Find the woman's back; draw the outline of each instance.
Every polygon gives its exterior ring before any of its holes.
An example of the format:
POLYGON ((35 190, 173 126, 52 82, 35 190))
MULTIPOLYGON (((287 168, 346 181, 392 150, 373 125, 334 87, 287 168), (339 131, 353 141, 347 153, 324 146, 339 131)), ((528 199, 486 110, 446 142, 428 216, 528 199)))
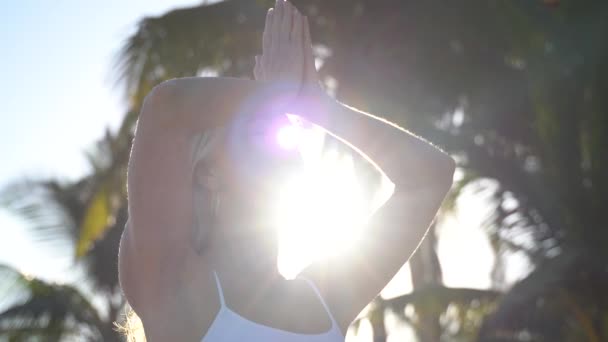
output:
MULTIPOLYGON (((218 331, 226 329, 237 321, 263 334, 277 333, 282 336, 305 336, 305 340, 316 335, 323 341, 342 341, 340 329, 313 287, 304 280, 286 280, 276 277, 271 284, 260 279, 252 270, 240 277, 232 277, 218 285, 210 256, 216 255, 215 259, 251 261, 237 256, 219 256, 227 251, 226 245, 213 244, 200 256, 189 244, 190 228, 193 222, 188 219, 194 209, 191 204, 183 205, 192 196, 191 181, 185 173, 191 166, 181 166, 179 171, 166 171, 177 167, 175 162, 147 167, 141 166, 159 155, 182 159, 179 155, 188 151, 186 147, 164 144, 155 145, 151 150, 136 136, 131 161, 129 192, 131 222, 125 231, 120 250, 121 284, 128 299, 142 321, 148 341, 178 340, 183 341, 201 341, 208 333, 221 335, 218 331), (184 189, 188 194, 179 194, 180 200, 173 199, 178 189, 184 189), (164 187, 163 196, 170 190, 175 194, 163 197, 157 193, 164 187), (168 222, 168 217, 176 218, 173 222, 168 222), (214 325, 215 319, 223 328, 214 325), (182 175, 167 178, 175 173, 182 175)), ((196 98, 206 103, 198 116, 233 116, 241 103, 263 102, 270 88, 262 83, 233 78, 203 79, 191 78, 173 82, 156 91, 142 113, 143 118, 138 126, 139 136, 159 129, 149 128, 158 117, 174 115, 176 121, 185 119, 184 113, 174 113, 182 106, 189 106, 190 91, 196 88, 201 95, 196 98), (215 104, 222 94, 229 94, 233 101, 228 105, 215 104), (210 114, 203 111, 211 107, 210 114)), ((161 140, 177 141, 168 134, 183 134, 188 129, 172 131, 163 128, 161 140)), ((255 263, 260 266, 263 262, 258 258, 255 263)), ((275 267, 275 257, 269 252, 275 267)), ((215 341, 208 337, 204 341, 215 341)))
POLYGON ((127 178, 130 222, 123 235, 119 256, 121 285, 129 302, 142 320, 148 341, 205 341, 262 340, 340 342, 350 323, 381 290, 408 259, 420 242, 451 185, 454 169, 454 161, 426 142, 385 120, 343 105, 332 99, 318 85, 306 20, 290 5, 278 0, 276 13, 268 13, 264 41, 264 53, 256 72, 265 82, 196 78, 175 80, 156 87, 144 102, 134 139, 127 178), (366 220, 366 238, 357 239, 351 248, 334 256, 315 261, 300 273, 312 282, 300 279, 287 282, 276 271, 277 229, 270 224, 270 212, 283 172, 297 154, 278 150, 274 144, 278 127, 286 122, 285 113, 294 113, 322 127, 363 154, 392 185, 392 195, 366 220), (221 125, 229 126, 221 145, 207 158, 193 151, 195 136, 214 130, 221 125))
MULTIPOLYGON (((300 278, 292 280, 276 279, 272 282, 248 281, 242 278, 240 282, 221 280, 221 273, 213 271, 211 276, 213 284, 209 284, 207 277, 195 276, 191 279, 183 282, 184 286, 164 294, 161 304, 155 310, 151 308, 144 311, 139 310, 148 341, 178 340, 182 341, 225 342, 249 340, 264 341, 305 342, 342 342, 344 338, 339 326, 314 283, 308 279, 300 278)), ((149 301, 159 303, 159 298, 149 301)))
MULTIPOLYGON (((265 304, 265 309, 271 308, 265 317, 257 317, 256 321, 245 317, 231 309, 226 302, 218 272, 214 272, 220 303, 220 308, 212 324, 204 335, 203 342, 256 340, 256 341, 315 342, 333 342, 342 341, 344 338, 330 311, 315 286, 310 280, 303 279, 314 292, 317 298, 308 299, 309 295, 294 295, 294 293, 287 293, 286 300, 275 306, 265 304), (325 314, 319 313, 318 302, 322 304, 325 314), (330 326, 326 328, 324 322, 329 318, 330 326), (295 298, 299 299, 300 303, 294 302, 295 298), (262 325, 261 321, 268 322, 262 325)), ((299 281, 290 281, 291 285, 295 284, 299 281)), ((291 292, 297 290, 292 287, 291 292)))

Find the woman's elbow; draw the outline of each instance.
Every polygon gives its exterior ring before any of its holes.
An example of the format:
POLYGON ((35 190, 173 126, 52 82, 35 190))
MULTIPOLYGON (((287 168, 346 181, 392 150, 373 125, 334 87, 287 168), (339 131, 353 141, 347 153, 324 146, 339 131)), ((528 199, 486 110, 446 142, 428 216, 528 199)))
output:
POLYGON ((203 77, 186 77, 167 80, 154 87, 147 96, 142 107, 142 116, 150 116, 155 118, 155 122, 162 124, 164 128, 177 128, 183 133, 192 134, 204 127, 213 125, 216 116, 221 117, 219 112, 222 107, 218 106, 220 96, 223 82, 218 82, 219 78, 203 77), (213 113, 216 115, 201 115, 201 113, 213 113))
POLYGON ((139 115, 139 121, 138 125, 168 127, 171 123, 176 121, 176 115, 179 111, 178 105, 179 101, 177 100, 178 94, 178 87, 174 79, 157 84, 145 97, 142 104, 139 115))
POLYGON ((442 152, 442 159, 438 162, 437 171, 438 171, 436 175, 437 183, 447 193, 450 189, 453 183, 453 179, 456 166, 454 159, 447 154, 442 152))
POLYGON ((142 108, 146 108, 155 105, 159 105, 163 104, 172 103, 176 99, 180 87, 178 79, 174 79, 170 80, 164 81, 152 88, 152 89, 146 96, 142 108))
POLYGON ((426 160, 418 171, 418 177, 415 177, 418 184, 412 184, 412 187, 422 186, 428 189, 432 189, 434 192, 439 193, 443 196, 449 191, 452 185, 456 165, 454 159, 444 152, 438 150, 436 154, 426 160))

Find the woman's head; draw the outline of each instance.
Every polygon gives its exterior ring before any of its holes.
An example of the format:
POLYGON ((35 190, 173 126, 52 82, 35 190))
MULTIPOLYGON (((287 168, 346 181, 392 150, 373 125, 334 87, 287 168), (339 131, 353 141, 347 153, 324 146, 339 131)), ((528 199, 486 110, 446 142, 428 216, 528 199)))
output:
POLYGON ((237 119, 228 127, 219 127, 210 129, 197 135, 192 143, 193 172, 194 180, 195 235, 193 240, 200 250, 213 237, 217 237, 217 226, 222 226, 221 234, 225 234, 229 239, 238 238, 250 238, 257 234, 261 234, 260 228, 267 233, 273 229, 273 207, 283 178, 289 175, 294 168, 300 166, 302 161, 298 151, 289 136, 297 126, 284 115, 276 116, 257 116, 237 119))
MULTIPOLYGON (((241 240, 250 245, 260 241, 255 236, 266 235, 265 241, 271 241, 258 249, 267 252, 268 260, 272 259, 277 251, 272 249, 272 240, 276 241, 274 227, 264 226, 269 223, 268 216, 274 200, 273 193, 279 188, 280 176, 300 163, 300 157, 297 150, 287 145, 284 128, 292 125, 286 117, 264 118, 258 117, 248 120, 236 121, 229 127, 215 127, 199 133, 191 140, 191 150, 193 182, 194 225, 191 240, 195 249, 200 253, 212 243, 218 243, 216 237, 223 235, 229 239, 241 240)), ((142 322, 132 309, 128 307, 123 324, 117 324, 119 330, 125 334, 129 342, 146 342, 142 322)), ((267 267, 259 258, 249 258, 261 267, 267 267)), ((247 254, 244 250, 240 255, 247 259, 247 254)))

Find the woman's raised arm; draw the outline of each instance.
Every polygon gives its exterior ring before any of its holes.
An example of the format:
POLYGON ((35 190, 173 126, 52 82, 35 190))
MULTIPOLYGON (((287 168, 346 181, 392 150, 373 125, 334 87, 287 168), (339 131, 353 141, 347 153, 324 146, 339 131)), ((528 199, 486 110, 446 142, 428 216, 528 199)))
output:
POLYGON ((308 21, 288 2, 279 0, 275 8, 269 12, 264 33, 264 55, 258 59, 257 75, 262 75, 267 80, 302 82, 298 99, 287 110, 323 127, 330 133, 356 150, 383 173, 393 185, 393 194, 370 218, 364 239, 341 255, 316 262, 304 270, 302 274, 315 281, 344 332, 354 318, 384 287, 409 258, 423 238, 452 183, 454 162, 449 156, 422 139, 391 122, 344 105, 330 98, 319 86, 314 63, 308 25, 308 21))
POLYGON ((330 134, 334 135, 360 152, 387 177, 393 187, 393 194, 370 218, 361 241, 340 255, 316 262, 304 270, 301 274, 315 280, 344 332, 350 323, 367 304, 376 297, 417 248, 451 186, 455 164, 449 156, 430 144, 392 123, 341 104, 332 99, 321 98, 314 107, 319 111, 327 111, 327 115, 322 115, 323 123, 330 134))
POLYGON ((130 303, 136 308, 141 298, 159 298, 157 291, 164 289, 172 289, 174 284, 166 283, 180 278, 179 274, 188 258, 196 254, 190 246, 194 224, 193 181, 193 137, 202 131, 226 123, 245 105, 251 110, 264 105, 264 88, 259 83, 247 80, 216 78, 186 78, 167 81, 157 86, 147 96, 142 107, 130 156, 127 181, 129 208, 129 222, 123 234, 119 255, 119 264, 121 285, 130 303))

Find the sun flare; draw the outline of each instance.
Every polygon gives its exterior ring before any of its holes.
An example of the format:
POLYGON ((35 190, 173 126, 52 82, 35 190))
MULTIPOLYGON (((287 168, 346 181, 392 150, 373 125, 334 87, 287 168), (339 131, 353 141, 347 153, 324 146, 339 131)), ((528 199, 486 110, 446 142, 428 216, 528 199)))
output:
MULTIPOLYGON (((352 157, 332 150, 321 154, 323 134, 316 129, 306 129, 298 131, 299 149, 307 165, 282 186, 281 193, 277 200, 276 217, 279 229, 280 247, 278 268, 285 277, 292 278, 304 267, 313 260, 332 254, 346 248, 358 238, 367 213, 361 187, 356 177, 352 157)), ((289 140, 285 135, 280 139, 289 140)))

